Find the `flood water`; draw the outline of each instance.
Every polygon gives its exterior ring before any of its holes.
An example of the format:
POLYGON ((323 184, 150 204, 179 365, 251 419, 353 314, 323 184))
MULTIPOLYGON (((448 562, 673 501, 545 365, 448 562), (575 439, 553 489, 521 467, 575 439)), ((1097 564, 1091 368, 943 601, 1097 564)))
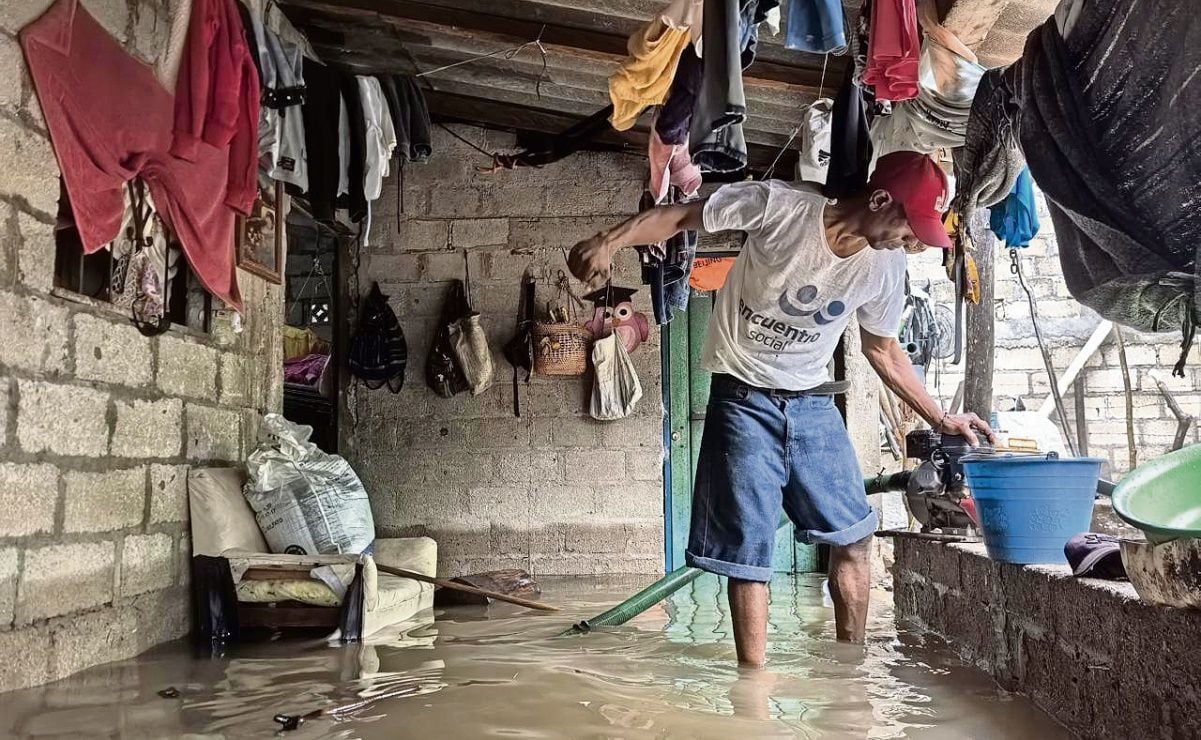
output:
POLYGON ((544 579, 542 600, 565 606, 562 613, 537 613, 506 605, 441 609, 371 639, 370 644, 332 647, 319 640, 288 640, 241 646, 222 659, 193 660, 185 644, 168 645, 132 660, 99 667, 46 687, 0 695, 0 731, 14 737, 265 738, 277 733, 274 714, 297 714, 389 693, 401 693, 339 718, 319 717, 282 736, 299 740, 313 738, 663 738, 741 740, 756 738, 1065 738, 1071 735, 1023 698, 1000 691, 984 674, 961 665, 948 650, 896 630, 889 593, 875 591, 865 648, 836 644, 831 610, 823 606, 820 576, 781 576, 773 584, 768 669, 741 673, 736 667, 724 591, 717 578, 705 576, 630 624, 583 636, 555 638, 567 625, 611 607, 646 582, 587 579, 544 579), (179 698, 163 699, 156 692, 169 686, 178 688, 179 698))

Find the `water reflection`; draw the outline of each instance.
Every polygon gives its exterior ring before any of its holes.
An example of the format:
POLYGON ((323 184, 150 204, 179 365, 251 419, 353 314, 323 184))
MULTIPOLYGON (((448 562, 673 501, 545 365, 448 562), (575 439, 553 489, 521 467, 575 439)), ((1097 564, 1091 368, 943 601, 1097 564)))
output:
POLYGON ((758 672, 736 668, 728 610, 721 582, 705 576, 624 627, 572 638, 554 637, 567 625, 606 608, 634 590, 637 584, 609 585, 597 580, 547 579, 543 599, 564 605, 564 613, 549 615, 503 605, 432 612, 373 637, 367 644, 332 648, 323 641, 280 641, 242 646, 222 660, 192 660, 183 645, 168 646, 134 660, 94 669, 48 687, 0 696, 0 732, 17 737, 143 737, 234 738, 271 736, 275 713, 301 713, 386 696, 382 701, 340 717, 323 717, 305 723, 288 738, 734 738, 901 737, 948 738, 1068 737, 1065 731, 1023 699, 1006 695, 981 674, 960 666, 950 654, 894 629, 888 594, 875 593, 866 646, 836 644, 830 610, 822 606, 820 578, 780 577, 772 585, 768 667, 758 672), (155 692, 169 685, 179 688, 179 698, 161 699, 155 692))

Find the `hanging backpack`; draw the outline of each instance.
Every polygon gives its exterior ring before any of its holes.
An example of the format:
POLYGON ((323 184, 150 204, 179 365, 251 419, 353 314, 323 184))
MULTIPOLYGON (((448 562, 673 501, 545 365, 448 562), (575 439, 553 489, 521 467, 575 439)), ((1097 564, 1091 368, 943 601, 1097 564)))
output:
POLYGON ((472 313, 471 309, 466 297, 462 281, 455 280, 452 284, 443 308, 437 331, 427 359, 426 372, 427 383, 434 392, 441 397, 448 398, 469 388, 469 384, 455 358, 454 344, 451 337, 451 326, 472 313))
POLYGON ((386 385, 392 393, 398 393, 403 386, 405 369, 407 364, 407 343, 397 318, 377 283, 373 284, 363 303, 358 331, 352 342, 348 356, 348 364, 352 373, 364 382, 369 389, 376 390, 386 385))

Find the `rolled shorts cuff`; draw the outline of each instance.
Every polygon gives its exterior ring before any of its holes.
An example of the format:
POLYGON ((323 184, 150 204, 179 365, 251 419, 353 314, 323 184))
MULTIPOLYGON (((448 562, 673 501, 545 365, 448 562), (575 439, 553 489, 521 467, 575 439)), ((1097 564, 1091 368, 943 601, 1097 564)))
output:
POLYGON ((711 573, 741 580, 761 582, 767 583, 772 580, 772 568, 735 563, 698 556, 689 551, 685 551, 685 560, 687 565, 698 568, 711 573))
POLYGON ((803 531, 799 529, 795 530, 795 537, 797 541, 806 544, 823 544, 833 546, 844 546, 853 544, 873 534, 878 527, 878 515, 874 509, 870 509, 868 514, 860 521, 851 526, 835 532, 822 532, 811 530, 803 531))

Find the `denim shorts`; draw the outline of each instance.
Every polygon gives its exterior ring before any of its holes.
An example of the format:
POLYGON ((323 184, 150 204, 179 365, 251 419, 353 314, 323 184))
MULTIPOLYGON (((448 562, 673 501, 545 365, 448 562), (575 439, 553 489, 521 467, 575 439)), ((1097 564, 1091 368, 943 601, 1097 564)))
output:
POLYGON ((830 395, 796 395, 753 388, 725 374, 713 377, 698 465, 686 562, 694 567, 736 579, 767 582, 771 579, 774 548, 782 508, 794 524, 797 541, 838 546, 853 544, 874 533, 878 517, 868 502, 859 466, 844 423, 830 395))

